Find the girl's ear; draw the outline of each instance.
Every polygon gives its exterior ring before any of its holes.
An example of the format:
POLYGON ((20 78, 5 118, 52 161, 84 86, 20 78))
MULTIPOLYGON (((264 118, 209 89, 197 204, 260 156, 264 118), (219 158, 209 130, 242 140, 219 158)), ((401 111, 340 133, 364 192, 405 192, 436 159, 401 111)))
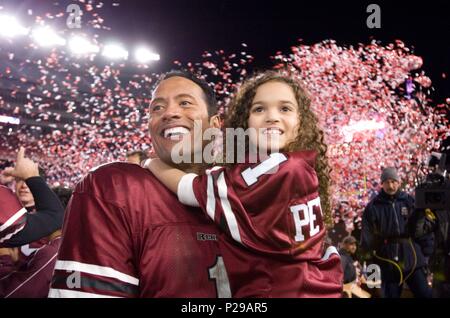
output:
POLYGON ((220 119, 219 115, 215 115, 211 117, 209 121, 211 127, 212 127, 220 129, 221 127, 220 119))

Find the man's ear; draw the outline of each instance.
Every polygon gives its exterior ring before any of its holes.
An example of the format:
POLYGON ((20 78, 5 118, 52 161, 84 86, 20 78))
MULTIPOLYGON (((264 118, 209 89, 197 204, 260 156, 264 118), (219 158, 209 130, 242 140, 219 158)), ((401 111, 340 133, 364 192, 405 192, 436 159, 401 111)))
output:
POLYGON ((221 127, 221 123, 219 115, 215 115, 213 116, 209 119, 210 128, 211 127, 212 127, 220 129, 221 127))

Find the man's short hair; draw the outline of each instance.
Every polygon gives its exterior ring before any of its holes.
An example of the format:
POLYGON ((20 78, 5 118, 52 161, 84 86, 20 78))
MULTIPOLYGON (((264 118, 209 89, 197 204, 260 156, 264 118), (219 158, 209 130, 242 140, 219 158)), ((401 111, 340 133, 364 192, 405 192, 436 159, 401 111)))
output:
POLYGON ((346 237, 342 240, 343 245, 344 244, 352 244, 357 243, 357 241, 355 237, 351 236, 348 236, 346 237))
POLYGON ((127 158, 135 155, 139 156, 139 161, 141 162, 146 159, 148 158, 148 156, 146 152, 139 150, 135 150, 127 153, 126 156, 127 158))
POLYGON ((204 94, 205 99, 207 106, 208 116, 210 117, 217 114, 217 102, 215 93, 213 88, 203 79, 188 71, 184 70, 171 70, 161 76, 155 86, 155 88, 164 80, 168 79, 172 77, 181 77, 189 80, 193 82, 199 86, 202 90, 204 94))

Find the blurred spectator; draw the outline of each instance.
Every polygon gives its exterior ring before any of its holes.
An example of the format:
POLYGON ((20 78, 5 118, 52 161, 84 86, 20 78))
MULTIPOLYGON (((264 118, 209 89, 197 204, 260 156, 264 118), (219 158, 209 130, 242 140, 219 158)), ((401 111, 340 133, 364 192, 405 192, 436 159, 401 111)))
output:
MULTIPOLYGON (((15 184, 15 190, 16 194, 24 207, 30 212, 36 211, 35 200, 31 191, 27 184, 26 180, 19 177, 15 177, 7 171, 13 171, 8 169, 7 169, 5 174, 10 177, 14 178, 15 184)), ((38 175, 33 177, 41 177, 41 179, 45 181, 45 173, 42 168, 38 167, 38 175)))
POLYGON ((73 190, 69 188, 61 186, 56 187, 52 188, 52 190, 58 197, 61 202, 62 206, 63 204, 64 209, 66 208, 72 195, 73 190))
POLYGON ((380 193, 368 203, 362 217, 361 248, 371 256, 373 255, 381 269, 382 291, 383 297, 392 298, 399 298, 403 289, 403 285, 406 281, 415 297, 431 297, 431 290, 428 285, 426 271, 426 257, 429 250, 428 246, 432 245, 432 236, 426 236, 420 241, 413 240, 409 234, 408 221, 414 210, 414 199, 400 189, 400 178, 395 168, 390 167, 384 169, 381 175, 382 188, 380 193))
POLYGON ((329 230, 329 234, 328 234, 332 242, 332 245, 337 246, 338 246, 340 241, 348 235, 348 233, 346 230, 345 223, 343 219, 338 219, 340 220, 336 223, 335 223, 333 228, 329 230))
POLYGON ((142 161, 143 161, 148 158, 148 155, 143 151, 138 150, 136 151, 132 151, 126 154, 126 161, 130 163, 132 163, 140 165, 142 161))
MULTIPOLYGON (((16 180, 17 195, 23 206, 27 208, 28 212, 26 215, 26 223, 23 229, 18 233, 6 241, 0 243, 0 246, 9 247, 15 247, 24 245, 38 240, 51 234, 62 226, 64 209, 55 193, 51 191, 44 179, 40 174, 43 175, 43 170, 39 171, 37 164, 24 156, 25 151, 22 147, 18 153, 17 159, 15 167, 6 168, 3 173, 7 176, 13 176, 16 180)), ((29 253, 25 251, 26 257, 29 253)), ((22 251, 27 250, 22 247, 22 251)))
POLYGON ((29 210, 34 209, 34 212, 24 212, 23 226, 18 233, 2 242, 4 248, 0 248, 0 297, 47 297, 58 250, 60 243, 61 230, 64 209, 57 196, 53 193, 39 174, 38 165, 24 156, 25 149, 21 148, 18 153, 15 167, 5 169, 4 175, 16 177, 18 193, 18 198, 29 210), (31 253, 23 252, 23 247, 19 250, 16 246, 32 242, 38 239, 42 239, 35 249, 26 248, 31 253), (50 230, 56 225, 56 229, 50 230))
POLYGON ((341 264, 343 269, 344 275, 343 297, 346 298, 358 297, 359 298, 369 298, 371 297, 370 293, 360 287, 367 287, 364 285, 366 282, 364 276, 361 275, 360 264, 356 258, 357 242, 356 238, 352 236, 347 236, 342 240, 341 244, 341 248, 339 251, 341 258, 341 264))
POLYGON ((356 259, 354 259, 357 247, 357 242, 354 236, 348 236, 343 239, 341 248, 339 251, 341 258, 341 264, 343 269, 344 275, 344 284, 346 284, 355 281, 357 277, 356 269, 354 264, 356 259))

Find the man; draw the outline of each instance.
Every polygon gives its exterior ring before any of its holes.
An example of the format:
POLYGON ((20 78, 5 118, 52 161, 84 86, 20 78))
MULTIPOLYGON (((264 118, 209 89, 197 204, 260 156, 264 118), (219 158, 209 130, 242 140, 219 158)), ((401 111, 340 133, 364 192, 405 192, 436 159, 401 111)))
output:
POLYGON ((25 150, 22 146, 18 152, 15 167, 8 167, 3 171, 3 175, 7 177, 13 177, 16 181, 15 187, 17 196, 22 205, 26 208, 27 212, 24 227, 20 232, 6 240, 0 242, 0 246, 11 247, 22 246, 21 251, 26 257, 42 244, 37 243, 33 243, 31 249, 28 244, 39 240, 50 235, 62 227, 64 213, 64 209, 60 201, 54 192, 50 188, 45 181, 45 176, 44 172, 38 165, 30 159, 25 157, 25 150))
POLYGON ((355 259, 354 261, 354 257, 356 250, 356 239, 352 236, 348 236, 343 239, 342 243, 342 247, 339 251, 341 258, 341 263, 344 274, 344 284, 346 284, 355 281, 357 277, 356 269, 354 265, 355 259))
MULTIPOLYGON (((139 166, 119 162, 104 165, 90 172, 77 186, 68 207, 63 232, 63 240, 56 265, 49 297, 231 297, 227 274, 219 251, 215 226, 194 208, 186 207, 147 170, 139 166)), ((156 154, 167 163, 172 165, 171 150, 182 137, 193 139, 194 121, 201 121, 203 130, 218 123, 214 93, 206 83, 187 73, 171 72, 162 77, 153 94, 150 109, 149 129, 156 154)), ((190 165, 182 165, 185 171, 199 170, 190 165)))
MULTIPOLYGON (((432 233, 435 238, 435 244, 433 247, 433 252, 429 262, 431 271, 433 272, 433 297, 440 298, 450 298, 450 206, 446 207, 445 203, 437 209, 436 205, 433 209, 420 207, 416 207, 414 218, 412 224, 415 237, 419 239, 432 233)), ((426 177, 426 182, 432 182, 435 184, 439 184, 439 188, 443 191, 450 189, 450 175, 445 178, 445 174, 436 169, 426 177)))
POLYGON ((341 263, 344 274, 344 279, 343 296, 350 298, 356 297, 361 298, 370 298, 371 296, 367 291, 363 290, 360 286, 366 283, 364 276, 360 276, 360 273, 356 266, 357 262, 355 258, 355 254, 357 249, 357 239, 353 236, 346 236, 342 241, 342 247, 339 251, 341 258, 341 263))
POLYGON ((383 170, 381 176, 382 190, 376 197, 371 200, 365 209, 362 218, 361 248, 374 256, 375 260, 381 267, 382 291, 383 297, 394 298, 399 298, 405 281, 415 297, 431 297, 431 289, 428 287, 426 269, 427 264, 424 252, 431 251, 429 247, 432 243, 432 236, 425 236, 420 240, 414 240, 409 232, 408 221, 414 210, 414 200, 411 196, 400 190, 400 178, 395 168, 389 167, 383 170))
MULTIPOLYGON (((0 233, 10 232, 6 235, 0 235, 0 245, 10 246, 8 248, 0 248, 0 297, 36 297, 43 298, 47 296, 60 242, 62 220, 64 209, 56 196, 45 183, 39 175, 38 165, 24 156, 24 148, 21 148, 18 153, 16 164, 14 168, 8 169, 5 173, 18 179, 18 189, 28 189, 15 198, 17 202, 11 201, 12 191, 8 201, 0 200, 0 221, 6 211, 7 222, 0 222, 0 233), (36 239, 41 239, 32 250, 29 245, 20 249, 14 246, 32 242, 36 239), (46 233, 55 225, 51 221, 60 217, 59 226, 54 232, 46 233), (37 211, 33 213, 27 213, 27 209, 21 207, 26 204, 28 208, 36 206, 37 211), (30 185, 32 192, 25 186, 23 180, 30 185), (14 213, 11 217, 11 211, 19 211, 14 213)), ((6 196, 5 187, 1 187, 2 197, 6 196)))
POLYGON ((132 163, 140 165, 144 160, 148 158, 147 154, 143 151, 137 150, 136 151, 132 151, 127 153, 126 158, 126 162, 132 163))

